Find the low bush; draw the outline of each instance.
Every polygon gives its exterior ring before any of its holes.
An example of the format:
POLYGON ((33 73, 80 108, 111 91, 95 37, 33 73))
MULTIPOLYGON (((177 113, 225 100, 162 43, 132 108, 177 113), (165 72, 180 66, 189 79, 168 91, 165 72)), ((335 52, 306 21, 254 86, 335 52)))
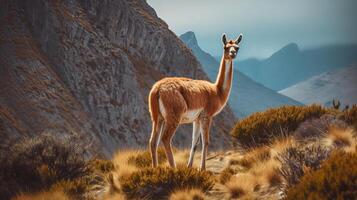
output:
POLYGON ((330 113, 334 113, 338 111, 330 109, 324 108, 318 105, 312 105, 310 106, 284 106, 267 110, 268 111, 254 113, 248 117, 241 120, 236 124, 231 133, 237 140, 238 144, 244 147, 252 147, 270 143, 274 138, 287 134, 289 134, 295 130, 296 130, 300 123, 313 118, 318 118, 325 114, 330 113))
POLYGON ((348 127, 348 124, 344 121, 338 118, 337 116, 329 114, 325 114, 327 115, 324 115, 319 118, 310 119, 303 122, 298 126, 297 130, 293 134, 296 139, 303 142, 310 142, 306 139, 315 139, 319 140, 321 137, 325 136, 328 131, 333 127, 343 129, 348 127))
POLYGON ((93 159, 89 161, 89 165, 93 171, 97 170, 98 171, 105 174, 110 172, 114 170, 115 168, 113 162, 109 160, 97 159, 93 159))
POLYGON ((355 130, 357 130, 357 106, 356 104, 354 105, 348 109, 344 110, 340 116, 339 117, 340 119, 344 121, 350 125, 354 127, 355 130))
POLYGON ((327 161, 323 163, 320 169, 305 174, 297 185, 289 189, 287 193, 287 200, 292 199, 297 200, 304 199, 355 199, 357 196, 357 167, 357 154, 351 153, 338 152, 333 154, 327 161))
POLYGON ((49 200, 47 199, 56 200, 70 200, 70 198, 62 191, 45 191, 47 192, 42 192, 34 194, 22 194, 17 196, 12 200, 49 200))
POLYGON ((280 173, 284 180, 285 185, 285 189, 294 185, 298 183, 301 177, 305 174, 307 170, 315 170, 319 168, 321 163, 328 158, 332 150, 319 145, 309 145, 311 146, 306 146, 302 148, 293 147, 289 148, 278 156, 281 163, 280 173))
POLYGON ((239 173, 230 179, 225 185, 227 187, 227 191, 229 192, 231 200, 232 199, 257 199, 257 196, 255 192, 256 192, 260 189, 261 185, 258 183, 260 182, 259 177, 252 175, 254 174, 248 173, 239 173))
POLYGON ((172 200, 203 200, 205 199, 205 195, 200 190, 196 189, 191 189, 187 190, 187 189, 185 190, 181 190, 175 191, 171 194, 169 199, 172 200))
POLYGON ((206 192, 212 188, 214 184, 214 178, 209 172, 205 171, 198 171, 197 169, 184 167, 171 168, 167 167, 160 167, 156 168, 146 168, 142 170, 135 172, 128 177, 125 177, 120 180, 121 186, 122 191, 126 194, 128 198, 151 199, 157 199, 168 198, 170 192, 175 191, 182 189, 198 189, 204 192, 206 192))
POLYGON ((69 139, 68 140, 56 138, 50 135, 42 135, 34 138, 24 138, 15 142, 11 142, 0 149, 0 196, 4 199, 9 199, 13 196, 19 193, 31 193, 48 190, 52 186, 60 182, 69 182, 76 181, 75 187, 76 186, 80 187, 73 191, 83 191, 82 189, 88 187, 81 184, 80 179, 84 177, 89 176, 91 172, 86 161, 84 159, 84 150, 69 139))

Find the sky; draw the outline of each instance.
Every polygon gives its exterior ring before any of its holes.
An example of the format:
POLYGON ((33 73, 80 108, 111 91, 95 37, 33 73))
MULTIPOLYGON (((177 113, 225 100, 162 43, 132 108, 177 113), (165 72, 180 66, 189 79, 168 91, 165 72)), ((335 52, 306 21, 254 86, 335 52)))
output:
POLYGON ((357 0, 218 0, 146 0, 156 11, 159 17, 165 21, 169 26, 169 28, 179 36, 187 31, 194 31, 198 40, 199 45, 206 51, 215 56, 220 56, 222 52, 221 35, 225 32, 229 38, 235 38, 241 33, 244 35, 240 50, 240 55, 241 59, 253 57, 262 59, 268 57, 275 52, 284 46, 293 42, 298 44, 300 49, 304 49, 335 44, 357 44, 357 0))

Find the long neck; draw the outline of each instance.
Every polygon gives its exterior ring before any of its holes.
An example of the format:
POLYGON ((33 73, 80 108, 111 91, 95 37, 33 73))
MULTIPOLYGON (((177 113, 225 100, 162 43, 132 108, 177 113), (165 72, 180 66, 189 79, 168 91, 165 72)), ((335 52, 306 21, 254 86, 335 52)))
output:
POLYGON ((217 76, 216 83, 215 83, 220 95, 221 95, 221 98, 225 103, 228 98, 232 84, 232 79, 233 71, 232 60, 226 60, 223 55, 221 60, 219 72, 217 76))

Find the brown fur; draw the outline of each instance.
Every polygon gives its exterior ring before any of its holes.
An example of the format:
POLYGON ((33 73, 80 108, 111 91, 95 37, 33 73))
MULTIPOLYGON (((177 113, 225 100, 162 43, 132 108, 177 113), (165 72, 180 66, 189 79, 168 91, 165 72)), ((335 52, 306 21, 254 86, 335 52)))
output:
MULTIPOLYGON (((233 71, 232 60, 236 57, 229 54, 233 51, 231 47, 238 49, 241 38, 234 41, 232 40, 228 42, 225 41, 225 36, 223 36, 224 48, 224 52, 220 66, 219 74, 215 83, 211 83, 203 80, 193 80, 193 79, 177 77, 165 78, 155 83, 152 88, 149 95, 149 106, 152 122, 152 131, 150 141, 150 147, 152 156, 153 166, 157 166, 157 147, 160 140, 160 132, 164 146, 166 154, 170 165, 174 168, 175 164, 172 153, 171 140, 178 126, 184 123, 194 123, 194 129, 201 130, 202 143, 203 147, 202 152, 202 156, 201 169, 205 169, 205 159, 209 142, 209 131, 213 116, 217 115, 223 108, 226 105, 230 91, 232 82, 233 71), (197 112, 197 118, 195 115, 190 121, 190 117, 185 118, 185 114, 190 111, 194 111, 200 109, 197 112), (229 66, 226 66, 226 61, 230 62, 229 66)), ((189 165, 192 166, 192 159, 195 148, 194 148, 196 137, 193 141, 189 165)))

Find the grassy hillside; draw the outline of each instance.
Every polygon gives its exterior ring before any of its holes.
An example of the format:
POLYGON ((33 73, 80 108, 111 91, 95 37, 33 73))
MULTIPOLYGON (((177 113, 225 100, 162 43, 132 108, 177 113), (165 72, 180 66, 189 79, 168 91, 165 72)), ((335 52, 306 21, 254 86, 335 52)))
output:
POLYGON ((122 150, 117 152, 111 160, 89 157, 86 153, 90 147, 83 147, 71 142, 71 138, 59 139, 51 135, 42 135, 35 138, 24 138, 1 146, 0 163, 0 196, 5 199, 25 200, 44 199, 66 200, 79 199, 101 199, 105 200, 136 199, 170 199, 174 200, 183 199, 191 200, 196 199, 276 199, 280 198, 295 199, 316 199, 333 198, 348 199, 357 195, 356 182, 357 173, 355 169, 357 142, 355 129, 357 120, 357 106, 353 106, 345 111, 317 106, 286 106, 255 114, 238 122, 232 133, 237 140, 235 149, 224 152, 210 152, 207 161, 207 171, 200 171, 196 169, 200 159, 199 153, 195 159, 194 169, 185 167, 189 154, 188 150, 175 148, 174 153, 178 167, 174 169, 168 167, 164 151, 160 148, 159 153, 160 167, 151 169, 151 160, 149 152, 145 150, 122 150))

